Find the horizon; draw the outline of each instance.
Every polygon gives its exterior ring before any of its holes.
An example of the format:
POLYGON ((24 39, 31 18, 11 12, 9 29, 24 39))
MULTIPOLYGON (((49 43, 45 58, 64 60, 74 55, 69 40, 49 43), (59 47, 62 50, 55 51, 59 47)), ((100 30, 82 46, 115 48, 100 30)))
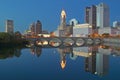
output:
POLYGON ((14 29, 15 31, 19 31, 23 33, 26 29, 28 29, 30 25, 38 20, 40 20, 43 26, 43 30, 51 31, 56 30, 58 26, 60 23, 60 15, 63 8, 66 12, 67 17, 66 18, 66 22, 69 23, 69 19, 70 20, 74 18, 80 22, 80 23, 84 23, 85 11, 85 7, 93 5, 98 5, 100 3, 104 3, 108 5, 110 10, 110 26, 112 26, 112 22, 116 21, 120 21, 120 12, 119 10, 115 10, 118 8, 120 0, 119 2, 118 0, 115 2, 114 0, 113 2, 108 0, 92 1, 78 0, 80 1, 71 1, 71 2, 68 0, 64 1, 64 0, 59 1, 55 1, 48 3, 47 1, 49 0, 40 0, 42 1, 36 0, 32 0, 28 2, 29 1, 22 1, 24 0, 18 1, 13 0, 10 2, 6 2, 9 0, 1 0, 0 3, 1 7, 0 8, 1 11, 0 16, 0 32, 4 32, 5 30, 5 21, 9 19, 14 21, 14 29), (80 4, 81 3, 83 4, 80 4))

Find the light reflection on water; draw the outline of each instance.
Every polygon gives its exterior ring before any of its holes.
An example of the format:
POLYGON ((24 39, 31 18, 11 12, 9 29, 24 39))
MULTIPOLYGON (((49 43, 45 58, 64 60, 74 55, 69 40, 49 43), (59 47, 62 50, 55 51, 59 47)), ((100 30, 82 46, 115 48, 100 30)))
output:
POLYGON ((48 79, 52 80, 53 79, 61 80, 67 79, 71 80, 76 79, 76 80, 80 79, 85 80, 109 80, 117 79, 118 80, 119 78, 118 74, 120 74, 119 70, 120 64, 120 57, 119 59, 120 53, 120 47, 113 44, 103 44, 105 45, 95 46, 91 46, 75 47, 53 48, 48 48, 34 47, 34 46, 30 48, 14 48, 16 47, 10 48, 0 48, 0 67, 1 65, 0 72, 1 70, 0 76, 2 80, 6 80, 10 78, 10 79, 14 80, 18 77, 20 79, 28 79, 33 80, 38 79, 36 80, 44 79, 48 79), (10 77, 4 77, 7 72, 8 74, 6 75, 10 77), (15 75, 17 76, 12 76, 15 75), (55 76, 56 74, 56 78, 55 76))

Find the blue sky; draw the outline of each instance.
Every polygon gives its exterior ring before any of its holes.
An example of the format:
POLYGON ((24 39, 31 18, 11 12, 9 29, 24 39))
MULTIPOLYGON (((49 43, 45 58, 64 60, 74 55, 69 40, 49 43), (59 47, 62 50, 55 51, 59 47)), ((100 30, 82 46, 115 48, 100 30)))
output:
POLYGON ((119 11, 120 4, 120 0, 0 0, 0 31, 5 31, 5 20, 10 19, 14 20, 14 23, 15 31, 18 30, 23 33, 26 28, 27 30, 30 24, 39 20, 42 22, 43 28, 44 30, 53 31, 56 29, 60 22, 60 14, 62 9, 64 9, 66 11, 67 17, 67 23, 70 19, 75 18, 81 23, 84 23, 84 18, 85 8, 86 6, 97 5, 102 2, 103 2, 109 6, 110 10, 110 22, 112 26, 112 22, 117 20, 120 21, 120 9, 119 11))

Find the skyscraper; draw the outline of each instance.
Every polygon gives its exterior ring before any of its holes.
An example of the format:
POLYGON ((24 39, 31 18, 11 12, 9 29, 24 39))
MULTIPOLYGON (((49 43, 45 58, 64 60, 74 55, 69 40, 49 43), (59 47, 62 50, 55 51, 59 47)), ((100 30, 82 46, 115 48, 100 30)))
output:
POLYGON ((85 10, 85 23, 89 23, 90 11, 91 8, 90 7, 86 7, 85 10))
POLYGON ((36 28, 36 34, 38 34, 42 33, 42 25, 40 21, 38 20, 37 19, 36 28))
POLYGON ((90 7, 86 7, 85 14, 85 22, 91 25, 92 27, 92 29, 96 29, 96 7, 97 6, 93 5, 90 7))
POLYGON ((97 27, 101 28, 105 27, 109 27, 109 8, 106 4, 102 3, 101 2, 98 6, 97 4, 97 27))
POLYGON ((66 26, 66 12, 63 10, 62 9, 61 16, 61 21, 59 29, 62 30, 64 30, 66 26))
POLYGON ((12 34, 14 33, 14 27, 13 20, 6 20, 5 25, 6 23, 6 32, 12 34))
POLYGON ((35 23, 34 23, 30 25, 30 30, 32 35, 34 35, 36 30, 35 29, 35 23))
POLYGON ((59 34, 59 37, 65 37, 66 31, 66 14, 65 10, 62 10, 61 13, 60 20, 61 18, 60 24, 58 28, 59 33, 58 31, 59 34))

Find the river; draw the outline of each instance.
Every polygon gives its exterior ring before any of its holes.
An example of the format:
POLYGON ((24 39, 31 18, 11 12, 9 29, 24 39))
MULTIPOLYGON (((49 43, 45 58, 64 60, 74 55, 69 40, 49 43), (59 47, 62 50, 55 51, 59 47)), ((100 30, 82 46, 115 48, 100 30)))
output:
POLYGON ((120 80, 120 75, 119 77, 120 71, 120 47, 114 46, 103 45, 97 46, 93 45, 95 46, 72 47, 56 48, 47 48, 35 47, 27 48, 7 47, 0 47, 0 80, 120 80))

